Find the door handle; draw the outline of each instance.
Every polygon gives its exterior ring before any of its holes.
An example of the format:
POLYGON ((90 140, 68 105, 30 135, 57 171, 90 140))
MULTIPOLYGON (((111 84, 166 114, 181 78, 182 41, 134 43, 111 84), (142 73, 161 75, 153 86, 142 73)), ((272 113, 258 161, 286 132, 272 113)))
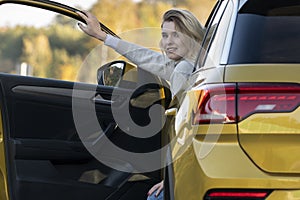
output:
POLYGON ((99 94, 98 93, 95 97, 94 96, 92 100, 96 103, 99 104, 101 104, 110 105, 114 103, 114 101, 105 99, 99 94))
POLYGON ((177 113, 177 108, 169 108, 171 109, 167 109, 165 112, 165 116, 175 116, 177 113))

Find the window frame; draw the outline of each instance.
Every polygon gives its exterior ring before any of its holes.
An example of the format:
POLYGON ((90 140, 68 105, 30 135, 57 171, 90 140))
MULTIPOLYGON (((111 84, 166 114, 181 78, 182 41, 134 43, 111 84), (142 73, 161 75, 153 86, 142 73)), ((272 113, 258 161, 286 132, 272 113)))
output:
POLYGON ((219 0, 216 4, 211 13, 211 14, 208 19, 205 26, 206 30, 203 41, 202 42, 200 51, 199 51, 197 59, 195 63, 195 70, 193 71, 197 71, 204 67, 205 64, 207 59, 208 53, 210 50, 211 45, 213 40, 214 40, 216 32, 218 28, 218 26, 226 9, 228 2, 229 1, 223 0, 219 0), (213 24, 217 24, 214 27, 213 24))

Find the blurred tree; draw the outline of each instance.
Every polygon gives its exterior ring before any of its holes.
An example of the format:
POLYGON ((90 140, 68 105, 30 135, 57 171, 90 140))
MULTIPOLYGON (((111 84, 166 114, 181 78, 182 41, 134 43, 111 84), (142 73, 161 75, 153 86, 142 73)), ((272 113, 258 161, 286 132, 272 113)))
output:
POLYGON ((148 1, 145 1, 138 3, 138 8, 136 11, 139 21, 139 25, 142 27, 160 27, 161 23, 162 16, 165 11, 171 8, 171 4, 169 3, 164 2, 160 1, 156 1, 150 0, 152 1, 146 0, 148 1))
POLYGON ((76 81, 77 74, 77 70, 75 70, 73 65, 69 64, 67 64, 59 66, 59 77, 56 77, 59 79, 71 81, 76 81))
POLYGON ((13 28, 6 28, 1 30, 0 33, 0 41, 2 41, 0 44, 0 56, 1 60, 0 65, 1 72, 14 73, 15 73, 15 67, 20 61, 20 57, 22 53, 22 28, 20 27, 15 27, 13 28))
POLYGON ((52 22, 49 27, 47 31, 47 35, 49 38, 50 43, 53 48, 64 49, 68 52, 69 55, 83 54, 81 55, 87 54, 88 50, 88 49, 85 44, 88 40, 88 38, 82 32, 77 29, 77 21, 68 17, 60 15, 57 15, 52 22))
POLYGON ((76 80, 77 74, 81 64, 83 62, 81 57, 80 55, 70 56, 66 50, 67 49, 54 49, 53 52, 53 58, 52 67, 53 77, 55 77, 59 79, 72 81, 76 80))
POLYGON ((38 35, 34 37, 34 35, 26 36, 23 37, 23 52, 21 58, 21 62, 25 62, 32 66, 33 66, 34 72, 33 70, 33 75, 41 77, 48 77, 49 71, 49 67, 52 61, 52 53, 48 38, 47 36, 41 33, 38 34, 38 35))
POLYGON ((131 0, 113 0, 115 1, 107 0, 101 0, 94 4, 92 8, 91 7, 91 12, 102 22, 103 22, 108 25, 111 29, 113 31, 117 33, 122 33, 121 32, 135 28, 137 28, 138 21, 136 13, 136 3, 135 3, 131 0))
POLYGON ((62 15, 56 15, 52 21, 51 23, 52 25, 54 24, 58 24, 66 26, 71 26, 71 27, 77 24, 76 23, 76 22, 69 17, 62 15))
POLYGON ((205 23, 210 13, 212 8, 214 5, 216 1, 214 0, 176 0, 177 7, 184 7, 194 13, 195 15, 204 26, 205 24, 205 23))
POLYGON ((53 61, 51 64, 51 76, 59 79, 75 81, 77 72, 81 65, 84 59, 89 52, 89 48, 87 42, 91 39, 77 29, 77 21, 68 17, 60 15, 57 15, 52 22, 48 29, 47 33, 51 46, 53 53, 53 61))
POLYGON ((170 5, 170 7, 174 7, 183 8, 189 10, 195 14, 195 15, 203 25, 204 25, 207 18, 212 8, 216 1, 214 0, 142 0, 141 2, 148 4, 148 5, 158 3, 164 3, 170 5))
POLYGON ((21 27, 17 27, 13 28, 8 28, 2 31, 1 30, 0 37, 1 41, 0 46, 1 55, 6 58, 10 59, 19 58, 22 52, 22 39, 21 37, 23 32, 21 27))
POLYGON ((106 0, 98 0, 98 2, 94 4, 90 11, 95 14, 98 19, 109 27, 115 32, 119 35, 126 31, 132 31, 133 29, 151 27, 160 27, 161 21, 162 16, 164 12, 173 7, 183 8, 189 10, 194 13, 203 26, 212 8, 215 3, 215 0, 142 0, 138 1, 130 0, 118 0, 114 1, 106 0))

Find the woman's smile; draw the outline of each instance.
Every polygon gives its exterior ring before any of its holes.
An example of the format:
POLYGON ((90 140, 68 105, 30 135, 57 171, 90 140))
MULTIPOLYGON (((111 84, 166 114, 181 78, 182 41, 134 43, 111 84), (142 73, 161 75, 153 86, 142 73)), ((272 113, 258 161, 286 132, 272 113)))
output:
POLYGON ((175 29, 175 25, 174 22, 170 21, 167 21, 163 23, 162 30, 162 38, 161 43, 164 50, 169 59, 175 60, 175 61, 179 60, 186 55, 188 51, 187 50, 186 46, 183 41, 180 33, 175 29))

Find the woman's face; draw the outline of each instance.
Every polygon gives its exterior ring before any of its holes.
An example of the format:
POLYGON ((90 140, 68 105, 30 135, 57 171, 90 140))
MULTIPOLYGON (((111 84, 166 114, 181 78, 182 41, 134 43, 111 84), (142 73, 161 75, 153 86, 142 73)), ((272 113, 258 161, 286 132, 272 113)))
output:
POLYGON ((174 22, 170 21, 165 21, 162 26, 162 34, 161 45, 163 49, 168 57, 169 58, 176 61, 186 56, 188 50, 187 46, 184 41, 184 34, 181 33, 176 30, 175 31, 175 26, 174 22))

